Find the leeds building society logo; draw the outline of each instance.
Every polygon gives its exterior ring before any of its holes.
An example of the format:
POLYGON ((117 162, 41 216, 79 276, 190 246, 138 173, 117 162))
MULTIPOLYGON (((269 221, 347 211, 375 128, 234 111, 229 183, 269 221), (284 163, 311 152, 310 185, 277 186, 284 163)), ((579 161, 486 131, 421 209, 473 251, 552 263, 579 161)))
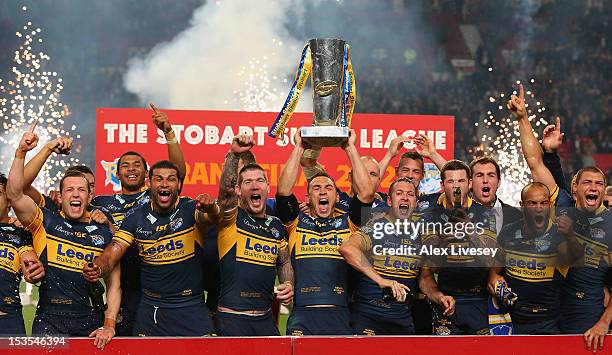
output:
POLYGON ((117 158, 111 162, 103 161, 105 160, 100 161, 101 164, 105 172, 105 186, 111 184, 114 191, 121 191, 121 184, 117 176, 117 165, 119 158, 117 158))

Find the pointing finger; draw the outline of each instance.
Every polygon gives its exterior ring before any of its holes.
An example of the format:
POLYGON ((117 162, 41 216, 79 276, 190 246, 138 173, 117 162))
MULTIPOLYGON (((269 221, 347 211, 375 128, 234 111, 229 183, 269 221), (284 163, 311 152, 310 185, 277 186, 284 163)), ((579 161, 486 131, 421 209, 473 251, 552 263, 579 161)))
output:
POLYGON ((34 120, 30 126, 28 130, 28 131, 33 133, 38 123, 38 119, 34 119, 34 120))
POLYGON ((556 120, 555 129, 558 131, 560 131, 560 117, 558 116, 557 115, 556 120))
POLYGON ((151 102, 150 101, 149 105, 152 110, 156 113, 159 113, 159 109, 151 102))
POLYGON ((524 100, 524 89, 522 84, 520 84, 519 89, 519 98, 522 100, 524 100))

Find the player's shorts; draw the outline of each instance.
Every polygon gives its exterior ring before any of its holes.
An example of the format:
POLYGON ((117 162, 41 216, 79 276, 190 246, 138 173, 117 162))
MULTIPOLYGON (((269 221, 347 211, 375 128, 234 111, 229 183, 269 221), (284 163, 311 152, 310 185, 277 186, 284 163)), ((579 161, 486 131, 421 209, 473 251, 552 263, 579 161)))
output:
POLYGON ((582 334, 585 332, 598 322, 604 311, 604 306, 580 307, 570 307, 566 305, 563 309, 561 319, 559 323, 559 327, 562 334, 582 334))
POLYGON ((212 322, 210 318, 209 311, 204 303, 175 308, 159 307, 141 301, 134 326, 134 331, 133 335, 140 336, 201 336, 210 335, 214 333, 212 322))
POLYGON ((438 307, 434 310, 433 321, 434 335, 489 335, 488 308, 487 300, 483 298, 456 298, 455 311, 452 316, 446 317, 441 314, 442 312, 438 307))
POLYGON ((279 336, 280 334, 275 320, 271 311, 270 311, 263 315, 255 316, 240 314, 236 314, 217 311, 214 322, 217 335, 224 336, 279 336))
POLYGON ((559 324, 560 320, 560 317, 548 318, 550 319, 527 320, 523 317, 517 317, 511 314, 513 326, 513 333, 517 335, 549 335, 560 334, 559 324))
POLYGON ((22 336, 26 334, 23 317, 20 309, 18 312, 8 313, 4 315, 0 315, 0 336, 22 336))
POLYGON ((97 328, 103 326, 104 320, 104 313, 102 312, 90 315, 52 314, 37 310, 32 327, 32 335, 50 335, 81 336, 86 337, 97 328))
POLYGON ((344 307, 295 307, 287 322, 287 335, 299 336, 306 335, 352 335, 353 332, 350 326, 350 315, 348 309, 344 307))
POLYGON ((356 312, 351 315, 353 330, 354 335, 366 335, 370 336, 379 335, 413 335, 415 331, 412 315, 405 318, 396 319, 390 318, 386 318, 379 316, 356 312))

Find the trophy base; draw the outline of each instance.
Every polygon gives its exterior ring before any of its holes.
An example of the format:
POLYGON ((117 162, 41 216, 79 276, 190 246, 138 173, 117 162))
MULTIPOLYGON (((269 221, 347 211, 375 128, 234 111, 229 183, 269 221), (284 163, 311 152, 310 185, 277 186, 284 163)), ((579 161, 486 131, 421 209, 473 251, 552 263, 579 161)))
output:
POLYGON ((308 127, 301 127, 301 137, 304 142, 313 146, 324 147, 334 147, 341 146, 347 142, 349 137, 349 127, 329 126, 310 126, 308 127))

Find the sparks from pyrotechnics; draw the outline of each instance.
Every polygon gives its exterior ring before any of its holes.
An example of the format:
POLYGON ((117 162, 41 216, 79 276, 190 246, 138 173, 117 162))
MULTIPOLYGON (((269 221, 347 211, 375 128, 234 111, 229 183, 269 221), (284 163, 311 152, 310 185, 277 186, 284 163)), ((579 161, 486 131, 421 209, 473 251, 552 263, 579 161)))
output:
MULTIPOLYGON (((484 154, 494 156, 501 168, 501 184, 497 194, 502 200, 513 205, 518 206, 521 188, 532 181, 530 171, 525 161, 520 145, 520 135, 516 118, 509 113, 505 104, 510 98, 508 94, 500 93, 498 98, 491 96, 488 101, 491 105, 497 103, 498 114, 494 113, 494 109, 487 111, 487 115, 482 122, 484 128, 495 132, 491 135, 484 133, 480 139, 485 151, 484 154)), ((536 101, 536 110, 526 103, 529 121, 534 122, 536 126, 547 125, 547 121, 539 115, 544 113, 546 109, 540 101, 536 101)), ((525 89, 526 100, 530 98, 529 102, 535 100, 535 92, 525 89)), ((518 91, 514 90, 511 94, 518 95, 518 91)), ((531 84, 535 84, 535 79, 530 79, 531 84)), ((517 81, 516 86, 520 85, 521 81, 517 81)), ((538 132, 534 133, 538 138, 538 132)), ((479 122, 474 125, 479 126, 479 122)))
MULTIPOLYGON (((60 96, 63 89, 63 80, 57 72, 46 70, 47 64, 51 57, 43 51, 43 39, 41 33, 41 29, 34 26, 31 21, 26 20, 25 24, 14 34, 24 41, 14 53, 10 79, 0 78, 0 121, 3 127, 3 132, 0 136, 0 142, 3 146, 0 152, 0 166, 3 172, 7 172, 10 167, 12 154, 19 143, 21 136, 31 123, 37 120, 38 124, 36 131, 40 138, 36 151, 40 150, 49 141, 60 136, 76 138, 81 136, 70 133, 75 131, 76 126, 65 127, 66 123, 65 118, 70 115, 69 107, 60 101, 60 96)), ((57 183, 66 167, 80 163, 74 156, 80 152, 80 147, 73 145, 72 156, 51 156, 41 171, 34 185, 43 191, 57 183)), ((23 6, 22 11, 27 13, 27 7, 23 6)), ((35 153, 29 153, 30 158, 35 153)))
MULTIPOLYGON (((233 94, 241 106, 235 110, 255 112, 273 111, 277 110, 278 103, 283 101, 285 93, 279 88, 287 84, 287 79, 282 79, 276 76, 270 76, 267 64, 270 56, 276 56, 274 52, 259 58, 254 57, 249 59, 248 63, 241 68, 237 74, 243 81, 243 90, 234 90, 233 94)), ((273 39, 271 40, 275 45, 282 46, 284 42, 273 39)), ((225 100, 224 104, 229 104, 229 100, 225 100)))

